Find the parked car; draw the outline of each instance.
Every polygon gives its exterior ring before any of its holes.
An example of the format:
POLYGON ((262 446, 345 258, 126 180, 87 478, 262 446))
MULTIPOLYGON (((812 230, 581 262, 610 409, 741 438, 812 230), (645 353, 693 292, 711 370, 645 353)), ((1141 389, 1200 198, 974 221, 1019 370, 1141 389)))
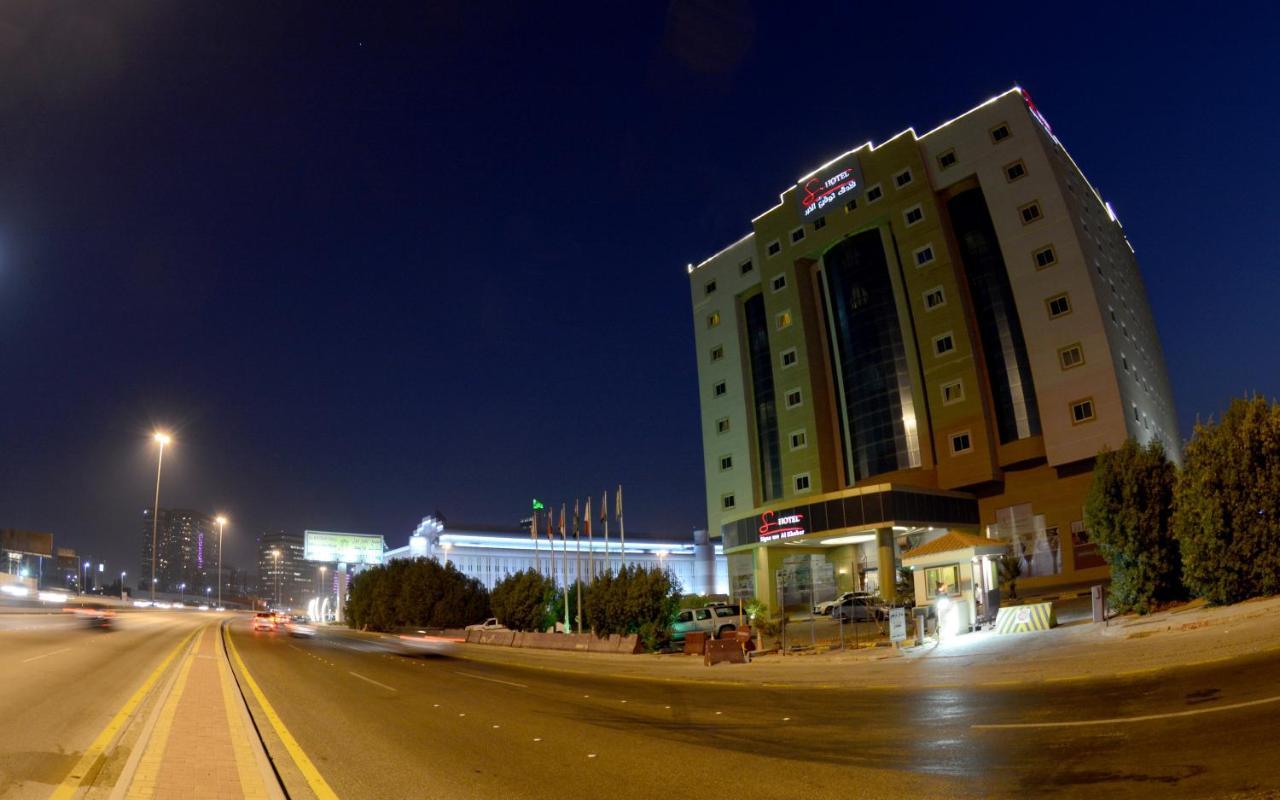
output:
POLYGON ((672 626, 672 642, 681 644, 687 634, 693 632, 702 632, 713 638, 720 638, 726 633, 736 630, 741 611, 739 605, 719 603, 698 608, 681 610, 677 615, 672 626))
POLYGON ((275 631, 277 628, 277 623, 273 614, 266 612, 260 612, 255 614, 252 625, 253 631, 265 630, 266 631, 275 631))
POLYGON ((466 626, 465 630, 470 631, 474 630, 481 631, 507 630, 506 626, 502 624, 495 618, 490 618, 481 623, 473 624, 466 626))
POLYGON ((830 612, 833 618, 843 622, 883 621, 888 618, 888 605, 882 598, 872 595, 862 595, 849 598, 834 606, 830 612))
POLYGON ((830 615, 834 607, 854 597, 865 596, 873 596, 871 592, 853 591, 849 591, 841 594, 833 599, 820 602, 814 605, 813 612, 816 615, 830 615))

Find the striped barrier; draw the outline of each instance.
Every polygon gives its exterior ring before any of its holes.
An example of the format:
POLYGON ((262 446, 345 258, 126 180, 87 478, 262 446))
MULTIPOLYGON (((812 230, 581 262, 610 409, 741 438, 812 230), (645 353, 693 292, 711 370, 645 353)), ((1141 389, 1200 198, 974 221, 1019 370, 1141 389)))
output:
POLYGON ((1003 607, 998 610, 995 628, 997 633, 1003 634, 1047 630, 1057 624, 1052 602, 1042 602, 1019 606, 1009 607, 1003 607))

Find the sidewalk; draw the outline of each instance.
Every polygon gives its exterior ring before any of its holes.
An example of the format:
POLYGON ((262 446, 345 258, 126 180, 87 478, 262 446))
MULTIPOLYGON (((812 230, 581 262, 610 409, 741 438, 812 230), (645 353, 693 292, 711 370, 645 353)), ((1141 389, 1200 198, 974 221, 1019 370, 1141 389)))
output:
POLYGON ((1280 650, 1280 596, 1210 609, 1197 602, 1146 617, 1127 616, 1113 619, 1108 626, 1080 620, 1045 632, 1000 635, 988 631, 966 634, 938 643, 903 649, 873 647, 809 655, 763 656, 746 665, 723 664, 706 668, 699 657, 679 655, 623 655, 513 649, 481 645, 462 645, 459 654, 468 659, 562 672, 673 682, 707 682, 730 685, 768 685, 821 688, 894 688, 1010 687, 1022 684, 1126 678, 1178 667, 1189 667, 1280 650))
POLYGON ((263 754, 254 748, 257 738, 248 721, 224 653, 218 624, 213 623, 200 628, 175 670, 171 680, 149 718, 137 746, 111 796, 111 800, 150 800, 221 800, 241 797, 262 800, 281 797, 278 786, 268 779, 270 771, 263 754))

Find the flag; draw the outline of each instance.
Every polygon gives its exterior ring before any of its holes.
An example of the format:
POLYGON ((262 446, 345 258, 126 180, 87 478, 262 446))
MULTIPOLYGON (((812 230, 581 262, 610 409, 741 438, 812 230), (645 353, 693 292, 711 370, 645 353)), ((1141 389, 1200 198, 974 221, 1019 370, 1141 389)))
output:
POLYGON ((585 525, 585 529, 588 539, 588 574, 590 580, 594 580, 596 574, 594 566, 594 557, 593 534, 591 524, 591 498, 587 496, 584 514, 585 525))

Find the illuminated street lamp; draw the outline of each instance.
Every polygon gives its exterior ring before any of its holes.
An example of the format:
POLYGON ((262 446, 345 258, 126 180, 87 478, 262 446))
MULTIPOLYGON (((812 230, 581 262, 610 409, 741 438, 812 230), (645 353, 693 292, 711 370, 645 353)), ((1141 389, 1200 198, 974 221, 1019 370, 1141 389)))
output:
POLYGON ((88 588, 89 571, 91 566, 91 562, 85 561, 82 568, 83 578, 81 588, 81 594, 87 594, 88 588))
POLYGON ((126 572, 122 571, 120 574, 120 588, 121 600, 125 600, 125 580, 126 572))
POLYGON ((224 529, 228 519, 222 515, 218 515, 215 520, 219 526, 218 549, 218 563, 217 568, 218 590, 218 607, 222 606, 221 592, 223 579, 222 569, 222 542, 224 529))
POLYGON ((180 606, 185 605, 185 592, 186 582, 179 583, 180 593, 180 606))
POLYGON ((153 603, 155 599, 157 543, 158 508, 162 464, 164 448, 171 442, 171 437, 166 433, 157 430, 153 435, 153 440, 158 443, 157 475, 153 516, 152 555, 150 592, 153 603))

